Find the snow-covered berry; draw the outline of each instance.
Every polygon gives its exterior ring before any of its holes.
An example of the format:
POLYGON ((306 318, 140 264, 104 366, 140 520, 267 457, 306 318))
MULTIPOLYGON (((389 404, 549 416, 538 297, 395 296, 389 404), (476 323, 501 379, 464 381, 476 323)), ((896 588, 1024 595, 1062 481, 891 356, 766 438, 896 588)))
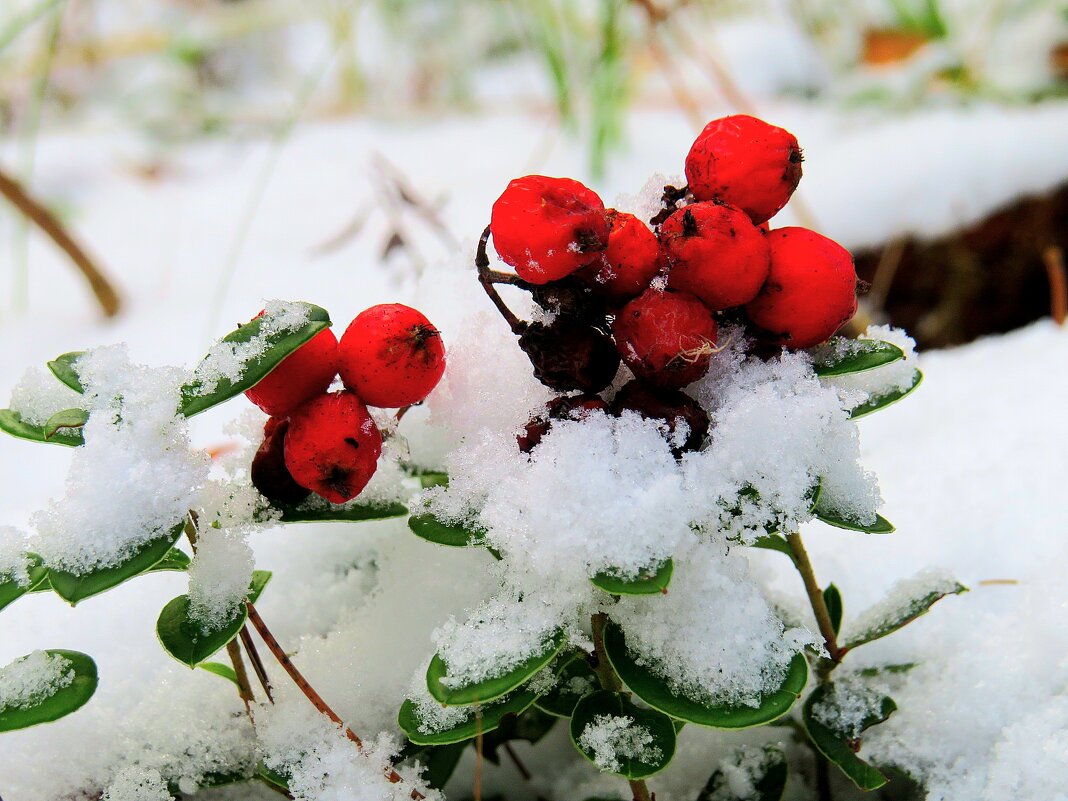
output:
POLYGON ((531 419, 517 438, 520 451, 530 453, 541 441, 550 429, 554 420, 583 420, 591 413, 608 411, 608 405, 600 398, 594 395, 582 394, 573 396, 562 396, 555 398, 545 405, 540 412, 531 419))
POLYGON ((802 174, 802 154, 796 138, 787 131, 749 115, 733 115, 714 120, 707 125, 695 140, 686 159, 685 171, 691 193, 700 201, 719 200, 741 209, 757 224, 772 217, 786 204, 799 182, 802 174))
POLYGON ((364 488, 375 472, 382 445, 381 434, 360 398, 349 390, 322 395, 306 403, 293 413, 285 437, 284 455, 286 467, 298 483, 333 503, 342 503, 356 497, 364 488))
POLYGON ((609 223, 604 204, 596 193, 573 179, 530 175, 513 180, 493 205, 490 225, 494 247, 501 258, 514 269, 521 278, 533 284, 542 284, 560 279, 593 262, 608 245, 609 223))
POLYGON ((660 234, 661 244, 670 270, 668 281, 671 288, 686 291, 698 297, 712 310, 721 310, 743 305, 755 297, 767 278, 770 266, 769 248, 764 235, 753 224, 745 213, 730 206, 709 202, 699 202, 678 210, 664 222, 660 234))
POLYGON ((339 371, 344 384, 370 406, 381 408, 399 408, 424 400, 438 383, 445 369, 445 351, 439 332, 421 312, 401 304, 380 304, 365 310, 350 323, 339 344, 339 371))
POLYGON ((696 450, 700 448, 709 431, 709 417, 696 400, 676 389, 654 387, 638 378, 629 382, 620 389, 612 400, 611 412, 619 417, 624 411, 633 411, 645 418, 665 421, 667 438, 676 457, 680 457, 683 452, 696 450))
POLYGON ((771 255, 771 268, 767 282, 757 297, 745 307, 748 318, 759 329, 763 339, 792 348, 807 348, 825 341, 853 316, 857 309, 855 268, 850 253, 833 240, 808 229, 797 227, 786 227, 773 230, 767 234, 771 255))

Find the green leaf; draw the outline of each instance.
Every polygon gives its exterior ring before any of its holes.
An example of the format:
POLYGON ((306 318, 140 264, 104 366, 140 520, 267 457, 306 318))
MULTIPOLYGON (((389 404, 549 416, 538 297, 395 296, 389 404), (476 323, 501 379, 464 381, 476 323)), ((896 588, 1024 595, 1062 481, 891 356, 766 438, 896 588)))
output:
POLYGON ((922 383, 923 375, 920 370, 915 370, 910 385, 903 390, 896 390, 880 395, 871 397, 863 403, 853 408, 849 414, 850 419, 859 419, 893 404, 910 394, 922 383))
POLYGON ((61 657, 70 663, 69 670, 74 670, 74 678, 70 684, 56 689, 49 695, 27 706, 16 707, 0 705, 0 732, 10 731, 53 721, 72 713, 81 707, 93 696, 98 684, 97 667, 92 658, 81 652, 57 649, 50 649, 46 651, 49 655, 61 657))
POLYGON ((589 663, 586 654, 572 654, 560 670, 556 686, 551 690, 537 699, 536 706, 546 712, 559 717, 571 717, 575 707, 581 698, 600 687, 599 679, 589 663))
POLYGON ((293 506, 273 506, 281 511, 281 522, 286 523, 315 522, 360 522, 389 519, 408 515, 408 509, 400 503, 361 503, 357 501, 338 505, 312 500, 293 506))
POLYGON ((447 473, 443 472, 423 472, 418 475, 420 483, 423 489, 438 486, 447 487, 449 483, 449 477, 447 473))
POLYGON ((441 790, 449 780, 468 745, 467 741, 438 746, 414 746, 410 744, 401 752, 400 757, 407 761, 417 761, 425 768, 421 776, 428 786, 434 789, 441 790))
POLYGON ((613 595, 637 595, 666 593, 673 573, 673 561, 669 559, 657 567, 634 579, 623 579, 606 572, 599 573, 591 579, 592 583, 599 588, 613 595))
MULTIPOLYGON (((508 743, 515 741, 524 741, 533 745, 540 741, 554 726, 558 718, 542 711, 535 704, 518 715, 505 717, 498 728, 483 737, 482 753, 485 758, 496 765, 500 764, 498 749, 508 743)), ((477 748, 477 741, 471 744, 477 748)))
POLYGON ((814 370, 817 376, 826 377, 864 372, 904 359, 904 352, 893 344, 878 340, 862 339, 850 340, 843 337, 835 337, 825 346, 816 351, 814 355, 814 370))
POLYGON ((171 557, 172 546, 180 536, 185 522, 174 527, 169 534, 152 540, 142 545, 129 557, 118 565, 100 568, 78 575, 54 567, 49 570, 49 581, 54 591, 61 597, 73 605, 81 601, 110 589, 134 577, 150 571, 163 560, 171 557))
POLYGON ((469 740, 476 737, 480 731, 484 734, 497 729, 507 715, 518 715, 532 705, 536 696, 531 691, 518 691, 494 703, 473 708, 474 713, 471 718, 451 729, 427 734, 419 730, 420 723, 414 703, 408 699, 402 704, 398 717, 399 725, 405 732, 411 742, 418 745, 444 745, 469 740))
POLYGON ((887 534, 895 532, 895 527, 885 518, 881 515, 876 514, 876 520, 870 524, 864 524, 849 520, 828 510, 816 507, 814 511, 815 516, 826 524, 843 529, 874 534, 887 534))
POLYGON ((288 778, 280 773, 275 771, 260 763, 257 767, 256 774, 256 778, 267 784, 284 790, 288 792, 289 790, 288 778))
POLYGON ((664 769, 674 756, 676 745, 676 732, 671 718, 655 709, 647 709, 636 706, 626 694, 602 690, 586 696, 576 706, 570 724, 571 740, 577 750, 590 761, 596 764, 594 752, 585 748, 580 742, 583 732, 601 716, 631 718, 634 724, 645 728, 652 736, 648 754, 644 758, 617 753, 615 757, 620 769, 612 771, 632 780, 644 779, 664 769))
POLYGON ((752 543, 752 547, 776 551, 784 554, 796 564, 796 557, 792 549, 786 539, 781 534, 768 534, 760 537, 752 543))
MULTIPOLYGON (((752 769, 752 787, 756 794, 747 795, 745 801, 781 801, 788 778, 788 766, 785 755, 780 748, 773 746, 766 746, 764 750, 764 762, 752 769)), ((710 778, 704 789, 697 797, 697 801, 741 801, 731 790, 728 778, 718 769, 710 778)))
POLYGON ((19 413, 9 409, 0 409, 0 429, 12 436, 31 441, 62 445, 70 447, 76 447, 84 444, 84 438, 79 430, 58 432, 47 438, 45 431, 45 426, 31 424, 24 421, 19 413))
POLYGON ((157 635, 165 650, 178 661, 193 668, 224 647, 237 636, 246 621, 247 613, 245 605, 241 604, 228 621, 219 628, 206 633, 190 616, 190 599, 188 595, 181 595, 171 600, 163 609, 157 621, 157 635))
POLYGON ((238 678, 236 673, 232 666, 217 662, 201 662, 195 666, 230 681, 236 685, 238 684, 238 678))
POLYGON ((85 355, 85 351, 77 351, 63 354, 47 363, 48 368, 58 380, 79 394, 84 394, 84 389, 75 365, 78 359, 85 355))
MULTIPOLYGON (((811 742, 829 761, 838 766, 847 777, 861 790, 868 791, 877 789, 887 783, 886 777, 877 769, 857 756, 859 741, 851 740, 835 732, 816 719, 813 710, 826 696, 832 684, 824 684, 817 687, 810 695, 803 707, 802 722, 811 742)), ((862 723, 861 731, 887 719, 896 709, 896 705, 889 697, 883 699, 881 711, 871 716, 862 723)))
POLYGON ((947 595, 966 593, 968 588, 956 581, 953 586, 949 588, 930 591, 920 596, 911 598, 897 608, 894 615, 884 619, 853 636, 846 645, 848 650, 884 637, 894 632, 921 616, 927 613, 932 606, 947 595))
POLYGON ((268 583, 271 579, 273 574, 272 571, 254 570, 247 599, 248 603, 256 603, 268 583))
POLYGON ((832 583, 823 592, 823 597, 829 613, 833 630, 837 637, 840 630, 844 608, 842 598, 840 592, 836 586, 832 583))
POLYGON ((465 547, 482 544, 483 534, 479 531, 444 523, 431 514, 422 514, 410 517, 408 521, 409 528, 418 536, 428 541, 443 545, 454 547, 465 547))
MULTIPOLYGON (((195 379, 182 388, 179 412, 187 417, 193 416, 240 394, 254 386, 271 372, 280 362, 331 324, 328 313, 323 309, 312 304, 304 304, 309 308, 308 322, 297 330, 277 332, 267 337, 262 353, 246 361, 241 376, 236 382, 222 377, 213 390, 206 390, 201 380, 195 379)), ((239 345, 249 342, 260 334, 264 318, 258 317, 240 326, 234 331, 224 337, 221 341, 239 345)))
POLYGON ((41 557, 32 553, 26 553, 29 563, 27 567, 28 581, 24 584, 17 583, 13 576, 0 577, 0 609, 2 609, 22 596, 32 592, 47 580, 47 568, 43 566, 41 557))
POLYGON ((172 547, 162 559, 145 572, 161 572, 168 571, 183 572, 187 570, 191 562, 190 558, 187 554, 180 550, 172 547))
POLYGON ((714 728, 739 729, 752 727, 768 723, 786 714, 798 699, 807 682, 808 670, 805 658, 800 654, 795 656, 789 666, 783 683, 778 689, 763 696, 756 707, 705 704, 676 694, 666 681, 635 661, 628 652, 623 631, 616 623, 610 623, 605 630, 605 650, 614 669, 629 689, 650 706, 678 719, 714 728))
POLYGON ((557 632, 547 644, 543 651, 528 658, 519 665, 500 676, 483 680, 474 684, 457 687, 447 687, 442 681, 448 674, 446 663, 436 653, 427 669, 427 686, 431 696, 443 704, 449 706, 458 706, 489 702, 501 697, 518 687, 551 662, 566 643, 566 637, 563 632, 557 632))
POLYGON ((887 674, 893 675, 906 673, 918 666, 919 663, 913 662, 905 663, 893 663, 880 666, 867 667, 859 670, 858 674, 868 677, 875 677, 887 674))
POLYGON ((88 410, 77 408, 59 411, 50 417, 43 428, 46 440, 53 439, 61 429, 80 429, 88 422, 89 416, 88 410))

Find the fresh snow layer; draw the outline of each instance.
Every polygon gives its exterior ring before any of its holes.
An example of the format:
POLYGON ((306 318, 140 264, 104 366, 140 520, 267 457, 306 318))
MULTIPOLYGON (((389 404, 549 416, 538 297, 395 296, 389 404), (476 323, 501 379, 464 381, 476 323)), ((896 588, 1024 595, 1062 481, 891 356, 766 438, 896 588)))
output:
POLYGON ((0 709, 20 709, 34 706, 64 687, 69 686, 75 677, 71 662, 64 656, 43 651, 36 651, 0 669, 0 709))
POLYGON ((654 742, 653 736, 647 727, 637 724, 633 718, 628 716, 597 715, 581 732, 578 742, 581 747, 592 754, 594 762, 600 770, 610 772, 621 770, 621 759, 633 759, 650 765, 662 758, 663 752, 654 742))

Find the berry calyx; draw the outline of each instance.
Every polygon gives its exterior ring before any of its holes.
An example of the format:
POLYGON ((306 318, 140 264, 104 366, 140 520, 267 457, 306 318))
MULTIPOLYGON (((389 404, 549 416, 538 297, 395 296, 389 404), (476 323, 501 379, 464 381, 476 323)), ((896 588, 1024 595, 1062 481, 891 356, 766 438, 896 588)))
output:
POLYGON ((716 347, 717 325, 710 310, 696 297, 689 293, 651 287, 621 309, 613 324, 616 345, 623 360, 635 375, 659 386, 681 388, 703 376, 716 347))
POLYGON ((708 415, 695 400, 679 390, 653 387, 640 380, 632 380, 622 387, 612 400, 611 411, 617 416, 628 410, 636 412, 644 418, 665 421, 666 432, 673 454, 678 458, 686 451, 699 450, 708 433, 710 421, 708 415))
POLYGON ((494 246, 501 259, 514 268, 520 277, 532 284, 543 284, 563 278, 595 260, 608 244, 609 224, 603 203, 596 193, 573 179, 530 175, 513 180, 493 205, 490 226, 494 246))
POLYGON ((619 366, 620 359, 611 337, 597 328, 582 321, 566 317, 559 317, 551 323, 528 323, 519 338, 519 345, 531 361, 535 377, 543 384, 557 391, 565 392, 574 390, 594 394, 608 386, 614 378, 619 366))
POLYGON ((401 304, 380 304, 365 310, 352 321, 343 335, 338 346, 340 375, 346 387, 354 392, 369 405, 380 408, 398 408, 423 401, 437 385, 445 369, 445 351, 439 332, 421 312, 401 304))
POLYGON ((285 436, 289 426, 288 419, 271 417, 266 423, 264 429, 264 438, 252 461, 250 471, 252 483, 260 493, 270 501, 279 504, 297 504, 307 498, 311 491, 297 483, 286 466, 284 455, 285 436))
POLYGON ((744 305, 755 297, 765 282, 770 268, 769 248, 765 238, 744 212, 730 206, 700 201, 677 211, 663 223, 660 234, 661 242, 669 268, 668 287, 689 292, 696 296, 714 311, 744 305))
POLYGON ((326 391, 337 374, 338 368, 338 340, 332 330, 327 328, 290 354, 245 394, 255 405, 271 416, 285 416, 306 401, 326 391))
POLYGON ((647 288, 660 269, 660 247, 655 234, 643 221, 631 214, 609 208, 608 215, 610 227, 608 243, 599 260, 582 269, 579 274, 595 292, 612 300, 622 301, 635 297, 647 288))
POLYGON ((608 412, 608 405, 597 396, 583 394, 574 396, 561 396, 552 400, 544 406, 540 413, 530 420, 522 433, 516 437, 521 452, 530 453, 549 431, 554 420, 582 420, 597 411, 608 412))
POLYGON ((796 138, 785 130, 748 115, 733 115, 711 121, 695 140, 686 159, 685 171, 691 193, 700 201, 718 200, 741 209, 756 223, 764 222, 783 208, 799 183, 802 173, 802 154, 796 138))
POLYGON ((364 488, 375 473, 382 446, 381 434, 360 398, 348 390, 322 395, 306 403, 292 414, 285 437, 284 456, 286 466, 296 482, 333 503, 342 503, 356 497, 364 488))
POLYGON ((807 348, 825 341, 853 316, 857 309, 855 268, 850 253, 832 240, 813 231, 798 227, 786 227, 770 231, 767 235, 771 253, 771 268, 767 282, 757 297, 745 307, 750 321, 759 328, 763 339, 792 348, 807 348))

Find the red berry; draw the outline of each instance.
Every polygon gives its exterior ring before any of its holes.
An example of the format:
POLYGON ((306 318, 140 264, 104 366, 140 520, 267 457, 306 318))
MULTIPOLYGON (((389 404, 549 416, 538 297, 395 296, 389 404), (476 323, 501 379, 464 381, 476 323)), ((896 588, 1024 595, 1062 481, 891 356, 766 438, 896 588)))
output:
POLYGON ((749 215, 755 224, 771 218, 786 204, 801 179, 802 154, 796 138, 789 132, 748 115, 734 115, 711 121, 693 143, 686 160, 685 171, 691 193, 699 200, 719 200, 741 209, 749 215))
POLYGON ((610 230, 607 248, 599 260, 581 270, 580 275, 594 291, 609 298, 620 301, 632 298, 644 291, 660 269, 660 249, 656 236, 646 224, 634 215, 609 208, 608 213, 610 230))
POLYGON ((319 396, 303 405, 291 416, 284 449, 285 465, 298 483, 333 503, 342 503, 358 496, 375 472, 382 445, 381 434, 360 398, 347 390, 319 396))
POLYGON ((519 277, 533 284, 542 284, 562 278, 595 260, 608 244, 609 224, 603 203, 596 193, 573 179, 532 175, 512 180, 493 206, 490 226, 496 251, 505 262, 514 268, 519 277))
POLYGON ((595 411, 608 411, 608 405, 598 397, 589 395, 579 395, 575 396, 560 396, 547 403, 540 413, 529 421, 522 434, 516 437, 521 452, 530 453, 541 441, 551 428, 552 421, 565 419, 582 420, 595 411))
POLYGON ((825 341, 853 316, 857 308, 855 271, 851 254, 832 240, 813 231, 798 227, 786 227, 773 230, 766 235, 771 251, 771 268, 768 280, 758 296, 745 307, 749 320, 761 329, 768 340, 793 348, 807 348, 825 341))
POLYGON ((675 389, 657 388, 637 379, 629 382, 620 389, 612 400, 611 411, 618 416, 627 410, 635 411, 644 418, 664 420, 667 425, 669 439, 673 439, 680 426, 685 424, 687 428, 686 440, 672 443, 672 450, 677 459, 685 451, 699 450, 708 433, 710 422, 707 414, 694 399, 675 389))
POLYGON ((755 297, 766 280, 770 267, 769 249, 765 237, 752 223, 746 214, 733 207, 702 201, 680 209, 664 222, 660 234, 662 246, 669 265, 669 286, 695 295, 713 310, 721 310, 743 305, 755 297))
POLYGON ((401 304, 380 304, 363 311, 350 323, 339 344, 340 375, 346 387, 354 392, 369 405, 380 408, 398 408, 423 401, 438 383, 445 369, 445 351, 439 332, 421 312, 401 304))
POLYGON ((705 373, 716 343, 717 326, 710 310, 696 297, 688 293, 650 288, 621 309, 613 325, 616 345, 624 361, 635 375, 659 386, 680 388, 694 382, 705 373))
POLYGON ((269 415, 276 416, 285 416, 309 399, 321 394, 327 390, 337 373, 338 367, 338 340, 330 328, 323 330, 280 362, 269 374, 244 393, 252 402, 269 415))
POLYGON ((266 423, 264 429, 264 439, 252 461, 250 470, 252 483, 264 497, 273 502, 281 504, 296 504, 302 502, 311 491, 297 483, 285 465, 284 452, 285 437, 289 424, 288 419, 271 417, 266 423))

